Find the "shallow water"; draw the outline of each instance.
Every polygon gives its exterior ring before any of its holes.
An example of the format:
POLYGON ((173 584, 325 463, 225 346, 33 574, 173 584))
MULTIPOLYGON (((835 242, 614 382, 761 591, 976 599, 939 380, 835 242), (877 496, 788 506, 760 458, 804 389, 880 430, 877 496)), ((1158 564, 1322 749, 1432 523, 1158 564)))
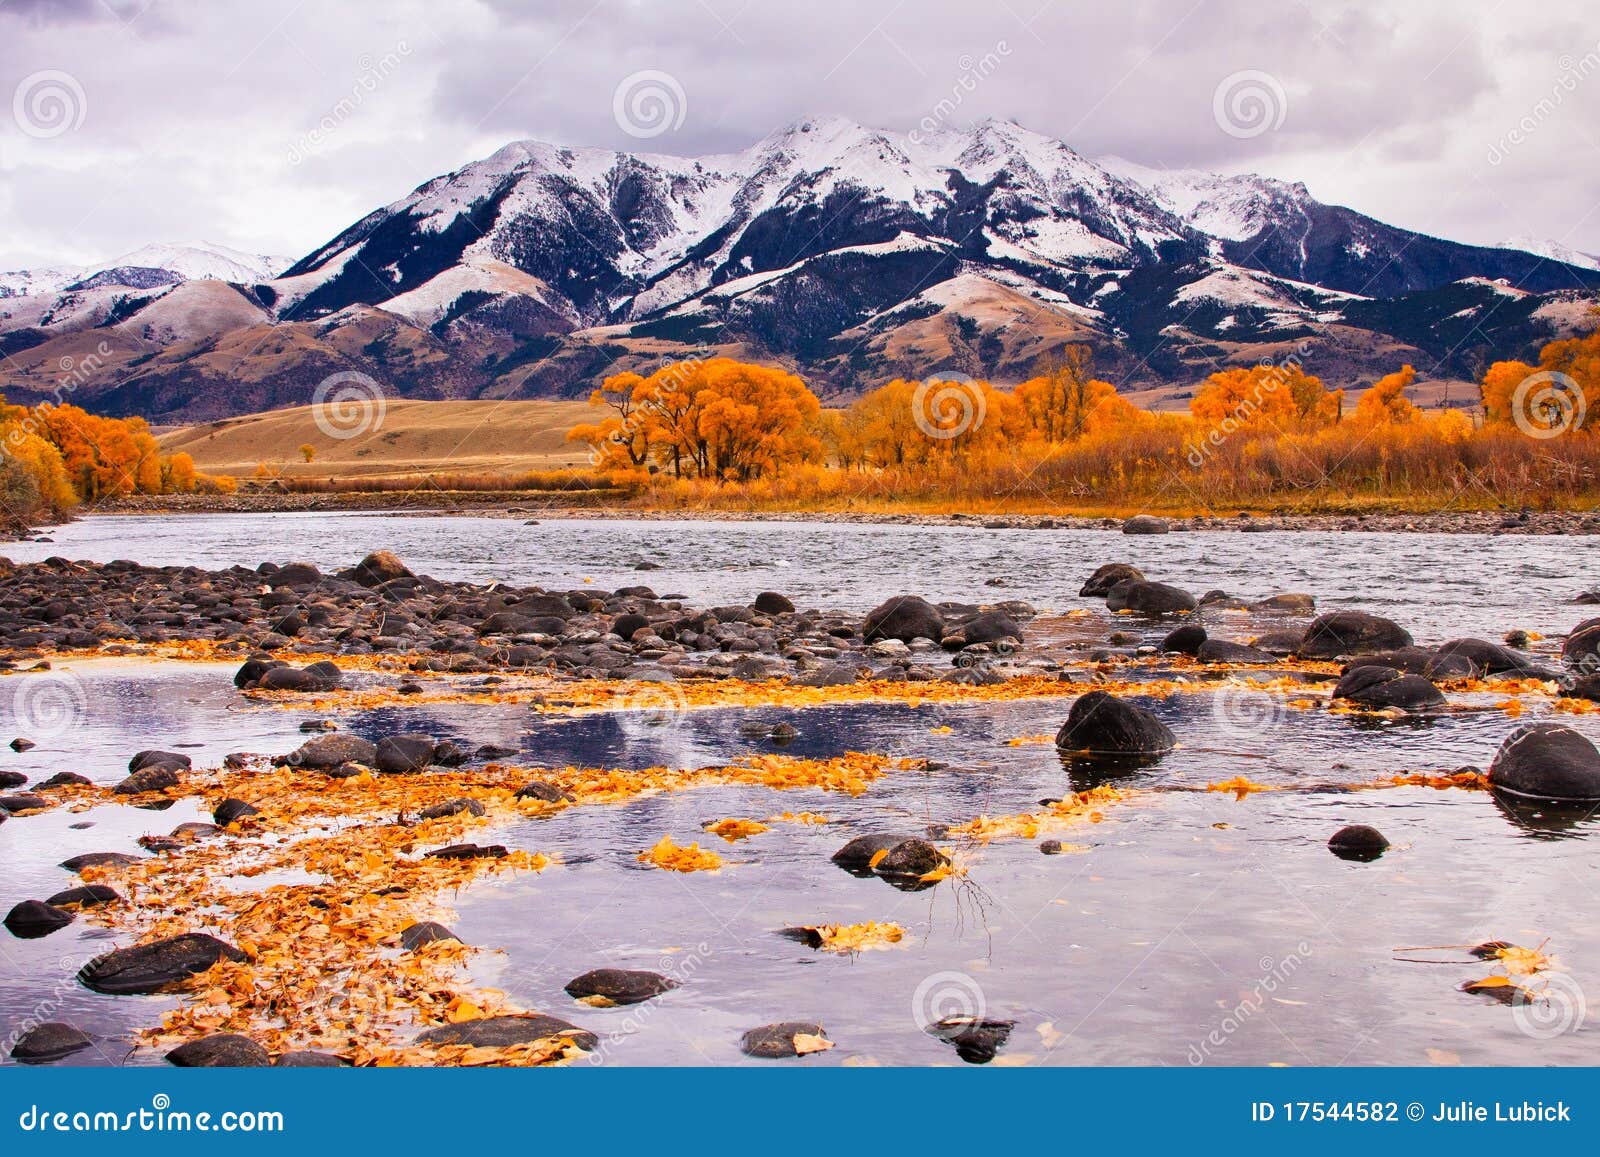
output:
POLYGON ((225 566, 306 559, 328 570, 351 565, 370 549, 394 549, 414 571, 445 579, 510 582, 568 589, 589 581, 603 590, 641 583, 704 606, 746 602, 761 590, 779 589, 801 606, 863 611, 894 594, 916 592, 933 601, 1020 598, 1054 610, 1084 605, 1076 593, 1089 573, 1106 561, 1131 561, 1152 577, 1201 593, 1217 587, 1250 599, 1288 590, 1313 593, 1322 607, 1359 606, 1397 619, 1424 642, 1480 633, 1494 639, 1511 627, 1561 633, 1589 615, 1570 601, 1600 574, 1600 537, 1214 531, 1128 537, 1115 530, 990 530, 974 527, 777 522, 550 519, 530 527, 517 518, 312 513, 297 514, 88 517, 51 531, 53 542, 8 544, 0 552, 17 561, 36 561, 54 555, 98 561, 126 558, 153 565, 225 566), (656 572, 635 571, 641 560, 661 566, 656 572))
MULTIPOLYGON (((791 754, 822 757, 856 749, 937 760, 937 770, 890 773, 860 797, 726 785, 562 812, 496 829, 493 840, 559 857, 548 871, 480 881, 449 900, 456 933, 485 949, 473 973, 525 1006, 559 1014, 602 1035, 601 1063, 737 1064, 739 1033, 772 1020, 819 1019, 838 1046, 806 1064, 960 1064, 952 1047, 921 1030, 936 1015, 979 1011, 1017 1024, 995 1064, 1422 1064, 1455 1056, 1467 1064, 1586 1064, 1597 1058, 1595 1020, 1582 1020, 1581 989, 1600 990, 1600 930, 1593 901, 1600 828, 1507 815, 1487 793, 1409 787, 1350 793, 1336 787, 1404 771, 1485 764, 1517 722, 1498 711, 1459 712, 1421 724, 1363 724, 1348 716, 1282 710, 1269 696, 1236 691, 1183 694, 1153 704, 1183 746, 1127 783, 1157 789, 1059 837, 1086 850, 1047 857, 1028 839, 964 848, 969 876, 911 894, 839 871, 827 857, 852 835, 1019 811, 1083 785, 1047 745, 1007 746, 1008 738, 1054 732, 1071 701, 696 710, 648 727, 603 714, 562 719, 507 705, 422 704, 335 716, 343 728, 372 735, 403 729, 519 747, 524 765, 708 766, 753 750, 738 728, 751 718, 795 723, 791 754), (1549 1004, 1519 1011, 1456 990, 1488 966, 1404 963, 1394 949, 1502 939, 1534 947, 1545 940, 1566 971, 1549 1004), (683 987, 643 1006, 597 1010, 574 1004, 561 989, 572 976, 601 965, 657 969, 683 987), (817 952, 775 934, 785 925, 897 920, 909 933, 900 945, 847 958, 817 952), (729 863, 720 873, 683 875, 642 868, 635 855, 665 834, 714 846, 729 863), (825 827, 786 825, 731 846, 698 830, 703 821, 807 810, 829 816, 825 827), (1324 845, 1333 830, 1356 821, 1379 827, 1395 846, 1374 864, 1340 861, 1324 845), (1238 775, 1296 790, 1233 796, 1188 790, 1238 775)), ((983 598, 982 578, 1008 575, 1003 594, 1066 610, 1093 564, 1122 557, 1194 590, 1217 586, 1253 596, 1293 588, 1389 612, 1426 640, 1520 626, 1557 633, 1584 616, 1563 601, 1582 586, 1588 539, 1188 534, 1138 540, 1109 534, 781 524, 545 523, 337 515, 264 519, 84 520, 30 552, 214 565, 298 557, 334 568, 370 547, 389 546, 421 572, 555 585, 648 583, 708 604, 778 588, 820 605, 862 607, 903 586, 936 597, 983 598), (658 551, 669 569, 641 576, 625 567, 658 551)), ((289 751, 309 713, 250 702, 232 690, 228 667, 124 662, 75 664, 92 706, 82 727, 0 763, 38 778, 66 768, 112 783, 136 748, 182 746, 204 768, 232 750, 289 751)), ((108 941, 82 919, 41 941, 0 936, 0 1043, 28 1019, 68 1019, 101 1038, 67 1063, 122 1063, 135 1030, 156 1022, 171 997, 100 997, 73 983, 71 973, 108 941)), ((0 907, 71 886, 58 861, 83 851, 136 850, 135 839, 198 817, 187 800, 162 813, 104 806, 80 815, 61 809, 0 824, 0 907)), ((1562 718, 1600 740, 1600 719, 1562 718)))

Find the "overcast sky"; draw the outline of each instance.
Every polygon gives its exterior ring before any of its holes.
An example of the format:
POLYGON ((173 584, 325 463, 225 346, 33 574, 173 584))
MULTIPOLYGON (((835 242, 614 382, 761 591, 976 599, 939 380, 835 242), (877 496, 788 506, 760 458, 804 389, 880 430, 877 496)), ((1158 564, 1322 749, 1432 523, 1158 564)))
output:
POLYGON ((1315 195, 1409 228, 1482 244, 1525 233, 1600 254, 1600 37, 1591 0, 1492 3, 1139 0, 808 0, 802 5, 750 0, 425 0, 305 0, 0 0, 0 267, 103 259, 150 241, 206 239, 252 251, 301 256, 369 211, 431 178, 521 137, 690 155, 739 149, 805 113, 832 113, 903 132, 932 117, 959 125, 988 116, 1008 117, 1094 156, 1111 152, 1150 166, 1252 171, 1305 181, 1315 195), (615 108, 620 83, 647 71, 671 107, 665 123, 649 122, 650 101, 615 108))

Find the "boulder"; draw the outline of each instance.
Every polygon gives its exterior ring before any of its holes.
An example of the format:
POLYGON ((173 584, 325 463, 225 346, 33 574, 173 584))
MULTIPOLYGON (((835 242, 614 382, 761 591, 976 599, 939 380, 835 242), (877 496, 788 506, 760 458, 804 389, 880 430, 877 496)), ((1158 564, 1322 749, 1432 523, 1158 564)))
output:
POLYGON ((1315 609, 1315 599, 1311 594, 1296 592, 1287 592, 1273 595, 1249 604, 1248 609, 1253 612, 1259 612, 1283 614, 1308 614, 1315 609))
POLYGON ((91 786, 92 782, 89 778, 78 773, 63 771, 55 774, 35 786, 41 789, 47 789, 71 786, 91 786))
POLYGON ((1328 848, 1339 858, 1357 862, 1370 862, 1380 857, 1390 846, 1389 841, 1376 829, 1367 825, 1349 825, 1338 830, 1328 841, 1328 848))
POLYGON ((416 577, 396 555, 386 549, 371 552, 342 577, 346 577, 364 587, 371 588, 396 579, 416 577))
POLYGON ((115 794, 131 795, 162 791, 178 786, 179 781, 177 773, 173 768, 165 765, 157 765, 143 768, 134 772, 121 781, 112 789, 115 794))
POLYGON ((221 960, 244 962, 247 958, 239 949, 207 934, 186 933, 134 947, 114 950, 90 961, 79 973, 79 979, 87 987, 97 992, 116 995, 152 993, 206 971, 221 960))
POLYGON ((54 805, 54 800, 30 792, 10 795, 0 796, 0 810, 9 813, 14 813, 48 809, 54 805))
POLYGON ((799 1056, 795 1041, 796 1036, 803 1035, 826 1038, 822 1025, 811 1022, 778 1022, 749 1030, 741 1036, 740 1047, 742 1052, 751 1057, 763 1059, 776 1059, 791 1058, 799 1056))
POLYGON ((116 891, 108 886, 99 884, 88 884, 58 892, 47 898, 45 902, 50 905, 58 907, 75 907, 79 909, 98 906, 103 904, 121 902, 122 898, 116 891))
POLYGON ((515 797, 519 799, 531 799, 553 803, 565 801, 570 802, 575 798, 563 789, 556 785, 547 781, 535 780, 524 785, 515 792, 515 797))
POLYGON ((1005 639, 1021 640, 1022 628, 1013 618, 998 610, 981 612, 969 618, 957 626, 954 631, 941 641, 947 646, 967 646, 983 643, 995 643, 1005 639))
POLYGON ((1197 649, 1196 656, 1199 661, 1205 663, 1261 664, 1269 664, 1276 661, 1276 656, 1253 646, 1216 638, 1209 638, 1197 649))
POLYGON ((482 803, 469 797, 459 797, 454 799, 437 803, 424 808, 418 813, 420 818, 424 820, 443 818, 465 812, 479 818, 487 813, 482 803))
POLYGON ((28 900, 17 903, 4 918, 5 928, 20 939, 35 939, 45 936, 66 926, 74 920, 74 913, 39 900, 28 900))
POLYGON ((0 772, 0 789, 9 789, 22 786, 27 783, 28 776, 22 773, 7 770, 0 772))
POLYGON ((1146 576, 1136 567, 1127 563, 1108 563, 1099 567, 1081 587, 1079 593, 1080 597, 1105 597, 1114 586, 1126 581, 1143 581, 1146 576))
POLYGON ((575 999, 581 1000, 598 997, 617 1005, 630 1005, 640 1003, 679 987, 678 982, 668 977, 649 971, 600 968, 585 973, 568 982, 564 990, 575 999))
POLYGON ((886 853, 899 844, 911 838, 901 834, 873 833, 854 837, 832 855, 831 861, 845 870, 858 875, 870 875, 872 871, 872 858, 881 852, 886 853))
POLYGON ((1411 647, 1414 641, 1411 635, 1392 620, 1358 610, 1325 613, 1312 621, 1301 641, 1298 651, 1300 657, 1310 659, 1328 659, 1411 647))
POLYGON ((920 838, 913 837, 905 839, 894 845, 872 866, 872 871, 877 875, 892 882, 922 883, 921 878, 947 862, 947 857, 928 841, 920 838))
POLYGON ((432 943, 448 941, 459 941, 459 937, 442 924, 432 921, 412 923, 402 929, 399 935, 402 949, 406 951, 413 951, 432 943))
POLYGON ((1139 515, 1127 519, 1121 527, 1122 533, 1128 535, 1152 535, 1169 533, 1171 527, 1165 520, 1149 515, 1139 515))
POLYGON ((88 867, 115 866, 140 862, 141 857, 121 852, 92 852, 78 855, 61 862, 60 866, 71 872, 79 872, 88 867))
POLYGON ((376 745, 365 739, 346 733, 331 733, 317 736, 308 740, 281 761, 293 767, 301 767, 314 770, 328 770, 351 762, 373 767, 376 759, 376 745))
POLYGON ((275 589, 282 588, 302 588, 316 585, 322 581, 323 576, 316 566, 308 562, 290 562, 265 576, 267 583, 275 589))
POLYGON ((609 629, 611 633, 625 640, 631 639, 636 632, 649 629, 650 621, 643 615, 629 612, 616 616, 613 620, 609 629))
POLYGON ((510 1014, 465 1021, 429 1029, 416 1038, 416 1043, 425 1044, 500 1048, 550 1039, 567 1039, 581 1049, 592 1050, 598 1046, 598 1038, 592 1033, 557 1017, 541 1014, 510 1014))
POLYGON ((385 737, 376 744, 374 755, 376 770, 391 774, 402 774, 422 771, 432 764, 437 746, 432 736, 415 733, 403 733, 385 737))
POLYGON ((74 1026, 60 1022, 46 1022, 26 1031, 17 1038, 10 1055, 15 1060, 22 1063, 45 1063, 61 1059, 92 1045, 92 1039, 74 1026))
POLYGON ((213 821, 217 827, 226 827, 244 817, 261 814, 260 809, 246 801, 235 798, 225 798, 213 810, 213 821))
POLYGON ((1207 642, 1208 637, 1205 628, 1197 624, 1186 624, 1177 628, 1164 637, 1158 647, 1160 653, 1197 655, 1202 645, 1207 642))
POLYGON ((1555 723, 1541 722, 1526 725, 1513 732, 1502 744, 1489 769, 1488 778, 1492 788, 1520 797, 1560 802, 1600 800, 1600 753, 1589 739, 1571 728, 1555 723))
POLYGON ((1418 675, 1406 674, 1392 668, 1379 666, 1356 666, 1340 678, 1332 696, 1372 709, 1400 709, 1410 711, 1433 709, 1445 705, 1446 697, 1427 679, 1418 675))
POLYGON ((1148 710, 1096 689, 1081 696, 1073 704, 1067 719, 1056 736, 1056 746, 1063 753, 1092 760, 1155 757, 1170 751, 1177 743, 1173 732, 1148 710))
POLYGON ((1588 673, 1594 673, 1600 665, 1600 618, 1591 618, 1578 623, 1563 642, 1562 657, 1566 664, 1584 669, 1588 673))
POLYGON ((180 1067, 266 1067, 271 1065, 270 1057, 265 1048, 249 1038, 238 1034, 216 1034, 187 1042, 170 1051, 165 1058, 170 1064, 180 1067))
POLYGON ((958 1056, 964 1061, 974 1064, 983 1064, 993 1060, 1008 1039, 1015 1021, 969 1016, 952 1016, 943 1018, 927 1026, 925 1031, 955 1047, 958 1056))
POLYGON ((1113 611, 1126 610, 1149 615, 1161 615, 1191 612, 1197 608, 1198 602, 1192 594, 1169 584, 1140 580, 1129 580, 1116 585, 1107 594, 1107 609, 1113 611))
POLYGON ((1465 659, 1473 664, 1484 674, 1495 674, 1509 672, 1533 674, 1539 672, 1539 667, 1532 657, 1503 645, 1476 638, 1460 638, 1443 643, 1436 651, 1441 657, 1465 659))
POLYGON ((759 593, 751 604, 753 609, 765 615, 775 615, 793 613, 796 608, 792 601, 782 594, 777 592, 768 591, 759 593))
POLYGON ((345 1062, 338 1057, 327 1053, 309 1050, 294 1050, 280 1055, 274 1062, 274 1067, 345 1067, 345 1062))
POLYGON ((869 642, 879 639, 894 638, 908 643, 918 638, 926 638, 937 642, 943 638, 944 622, 940 612, 925 600, 915 595, 905 595, 890 599, 868 613, 863 624, 863 639, 869 642))
POLYGON ((1360 666, 1388 667, 1406 673, 1430 678, 1470 678, 1481 674, 1477 666, 1467 655, 1458 653, 1445 655, 1427 648, 1414 646, 1379 652, 1353 659, 1343 669, 1343 675, 1360 666))

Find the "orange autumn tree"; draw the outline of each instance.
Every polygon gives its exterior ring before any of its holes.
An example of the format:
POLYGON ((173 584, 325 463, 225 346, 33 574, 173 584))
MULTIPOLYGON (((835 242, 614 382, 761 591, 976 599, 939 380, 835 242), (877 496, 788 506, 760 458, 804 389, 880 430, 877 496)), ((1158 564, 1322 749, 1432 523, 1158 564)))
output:
POLYGON ((1288 362, 1213 372, 1191 400, 1191 414, 1199 424, 1222 432, 1287 433, 1320 426, 1337 420, 1342 404, 1342 391, 1326 391, 1317 377, 1307 374, 1297 365, 1288 362))
POLYGON ((613 412, 599 423, 576 426, 567 437, 590 444, 602 469, 637 470, 649 467, 669 471, 676 477, 742 482, 772 475, 793 464, 821 460, 821 403, 801 379, 783 370, 718 358, 670 363, 646 378, 632 372, 612 376, 590 401, 613 412))
POLYGON ((1595 413, 1600 404, 1600 328, 1582 337, 1549 342, 1541 349, 1538 367, 1516 360, 1494 362, 1485 373, 1480 389, 1487 422, 1498 424, 1518 423, 1537 429, 1559 431, 1595 428, 1595 413))
POLYGON ((1416 373, 1412 365, 1406 364, 1398 371, 1380 378, 1358 401, 1354 416, 1356 422, 1366 425, 1401 425, 1414 421, 1419 413, 1415 405, 1405 396, 1405 392, 1415 381, 1416 373))
POLYGON ((1092 350, 1086 345, 1068 345, 1058 352, 1040 360, 1036 376, 1020 384, 1015 392, 1033 431, 1046 442, 1054 444, 1076 440, 1088 432, 1091 418, 1098 406, 1117 395, 1116 387, 1108 382, 1094 378, 1092 350))

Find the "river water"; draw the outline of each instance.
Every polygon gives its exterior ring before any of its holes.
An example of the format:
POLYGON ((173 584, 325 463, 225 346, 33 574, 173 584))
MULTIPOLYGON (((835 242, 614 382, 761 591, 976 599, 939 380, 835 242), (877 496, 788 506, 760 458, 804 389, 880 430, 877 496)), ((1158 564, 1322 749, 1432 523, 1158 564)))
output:
MULTIPOLYGON (((555 719, 512 706, 419 705, 338 716, 340 727, 368 735, 404 730, 517 746, 526 765, 703 766, 752 750, 740 723, 787 718, 801 732, 788 752, 817 757, 858 750, 933 758, 935 771, 892 773, 860 797, 723 786, 566 811, 496 830, 494 840, 560 857, 547 872, 479 882, 452 899, 454 931, 483 948, 474 972, 525 1006, 559 1014, 601 1034, 603 1064, 741 1064, 739 1033, 775 1020, 820 1020, 837 1046, 804 1064, 961 1064, 953 1048, 921 1030, 938 1013, 978 1011, 1016 1024, 994 1064, 1592 1064, 1600 1052, 1582 992, 1600 993, 1600 932, 1593 884, 1600 862, 1595 825, 1503 811, 1486 793, 1425 788, 1288 790, 1247 796, 1181 790, 1237 776, 1294 789, 1488 761, 1517 721, 1496 710, 1455 712, 1425 723, 1367 723, 1323 712, 1282 711, 1266 694, 1252 710, 1237 691, 1227 712, 1203 692, 1153 705, 1180 737, 1180 749, 1127 782, 1160 789, 1062 837, 1087 849, 1051 857, 1023 838, 967 849, 968 877, 913 894, 842 873, 827 857, 851 835, 1023 811, 1081 785, 1048 745, 1006 743, 1059 728, 1070 701, 697 711, 642 729, 607 715, 555 719), (1540 1006, 1517 1010, 1457 990, 1487 966, 1410 964, 1397 949, 1499 940, 1546 948, 1563 967, 1540 1006), (561 992, 573 975, 604 965, 656 969, 683 981, 672 994, 633 1009, 586 1009, 561 992), (901 945, 852 957, 822 954, 775 934, 784 925, 896 920, 908 930, 901 945), (641 868, 634 856, 665 834, 714 842, 730 864, 716 874, 681 875, 641 868), (806 810, 829 816, 827 827, 787 825, 729 847, 697 830, 705 820, 806 810), (1394 845, 1379 861, 1355 864, 1330 855, 1326 837, 1349 822, 1375 825, 1394 845)), ((1096 564, 1122 559, 1197 593, 1216 586, 1247 597, 1303 589, 1326 608, 1357 605, 1395 617, 1424 642, 1520 627, 1555 637, 1586 615, 1569 600, 1590 583, 1594 539, 1289 533, 1192 533, 1140 539, 1102 531, 1018 531, 839 524, 553 521, 336 514, 85 519, 4 554, 218 566, 305 558, 331 570, 379 547, 438 577, 609 587, 643 582, 707 606, 777 589, 804 605, 862 609, 903 590, 947 599, 1021 598, 1057 612, 1089 605, 1075 591, 1096 564)), ((75 665, 93 706, 82 726, 0 763, 37 778, 65 768, 111 783, 138 747, 179 747, 208 767, 232 750, 288 751, 307 713, 254 705, 233 691, 227 667, 94 661, 75 665)), ((0 1040, 31 1019, 70 1020, 98 1038, 68 1063, 123 1063, 132 1033, 154 1022, 173 998, 97 996, 71 982, 74 969, 109 942, 83 920, 40 941, 0 937, 0 1040)), ((136 850, 135 838, 197 817, 187 801, 159 814, 116 806, 27 817, 0 825, 0 908, 70 886, 57 861, 81 851, 136 850)), ((1590 716, 1561 718, 1600 739, 1590 716)))

